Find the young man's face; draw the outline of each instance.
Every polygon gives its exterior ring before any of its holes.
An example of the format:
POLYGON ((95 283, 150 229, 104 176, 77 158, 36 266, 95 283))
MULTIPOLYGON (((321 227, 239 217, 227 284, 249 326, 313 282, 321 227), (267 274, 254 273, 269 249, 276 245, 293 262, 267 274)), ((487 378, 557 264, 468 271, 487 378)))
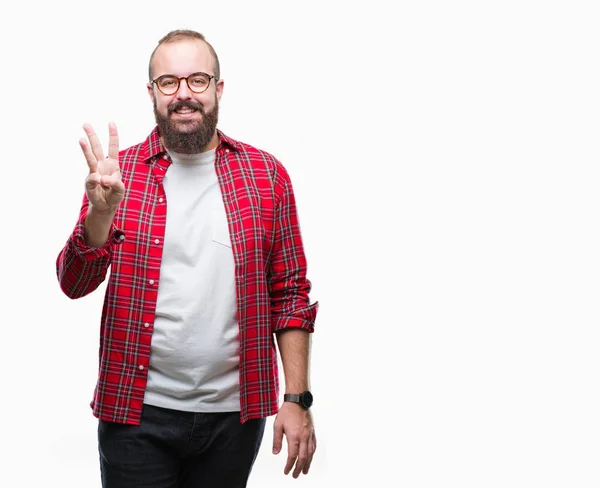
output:
MULTIPOLYGON (((223 82, 211 79, 208 88, 201 93, 196 93, 190 89, 185 80, 180 80, 178 92, 166 95, 160 91, 156 83, 150 83, 147 88, 153 101, 155 114, 165 146, 175 152, 196 153, 216 147, 216 136, 215 131, 218 118, 218 104, 223 88, 223 82)), ((163 44, 157 48, 152 61, 152 76, 155 80, 164 75, 172 75, 178 78, 201 72, 210 75, 215 75, 215 61, 206 43, 200 40, 186 39, 163 44)), ((189 84, 195 83, 191 79, 189 84)))

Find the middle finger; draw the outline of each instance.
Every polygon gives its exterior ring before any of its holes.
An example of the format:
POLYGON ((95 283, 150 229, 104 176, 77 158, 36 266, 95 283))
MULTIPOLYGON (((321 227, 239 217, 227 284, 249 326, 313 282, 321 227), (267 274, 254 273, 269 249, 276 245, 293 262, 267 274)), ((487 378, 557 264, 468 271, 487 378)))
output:
POLYGON ((308 457, 308 445, 309 439, 301 441, 299 449, 299 453, 295 468, 293 473, 293 477, 296 478, 298 477, 305 467, 308 457))
POLYGON ((308 474, 309 469, 313 459, 315 451, 316 451, 316 437, 314 432, 309 441, 308 458, 303 470, 303 474, 308 474))
POLYGON ((100 161, 104 159, 102 148, 100 141, 95 132, 90 124, 84 124, 83 128, 86 133, 88 137, 92 151, 97 160, 100 161))
POLYGON ((288 456, 284 472, 287 475, 292 469, 296 460, 298 453, 299 447, 297 442, 288 443, 288 456))

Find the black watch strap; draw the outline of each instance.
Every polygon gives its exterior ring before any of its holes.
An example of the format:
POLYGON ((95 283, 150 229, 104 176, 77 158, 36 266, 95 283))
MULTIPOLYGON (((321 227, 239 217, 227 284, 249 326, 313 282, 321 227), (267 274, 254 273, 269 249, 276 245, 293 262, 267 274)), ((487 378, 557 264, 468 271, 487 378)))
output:
POLYGON ((305 410, 311 407, 313 403, 313 397, 311 391, 306 391, 299 394, 284 394, 284 402, 291 402, 301 405, 305 410))

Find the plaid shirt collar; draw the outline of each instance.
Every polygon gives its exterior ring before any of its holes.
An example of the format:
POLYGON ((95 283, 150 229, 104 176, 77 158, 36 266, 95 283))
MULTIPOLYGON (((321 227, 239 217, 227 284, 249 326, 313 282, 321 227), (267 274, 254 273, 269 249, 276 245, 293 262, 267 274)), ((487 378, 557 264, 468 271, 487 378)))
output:
MULTIPOLYGON (((158 126, 156 126, 143 144, 140 151, 140 159, 147 162, 155 161, 160 156, 166 152, 166 150, 161 141, 160 134, 158 126)), ((222 146, 226 146, 236 151, 242 150, 239 142, 227 136, 217 128, 217 132, 219 139, 217 150, 222 146)))

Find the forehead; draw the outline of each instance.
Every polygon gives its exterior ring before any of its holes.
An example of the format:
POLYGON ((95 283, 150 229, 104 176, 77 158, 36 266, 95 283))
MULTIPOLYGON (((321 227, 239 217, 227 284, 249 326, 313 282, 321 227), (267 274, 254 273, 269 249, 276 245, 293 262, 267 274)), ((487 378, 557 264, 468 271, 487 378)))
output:
POLYGON ((200 40, 194 39, 184 39, 163 44, 158 47, 155 53, 152 61, 153 65, 153 75, 156 77, 166 74, 173 74, 181 76, 185 76, 193 72, 203 71, 209 74, 214 74, 214 60, 206 43, 200 40))

